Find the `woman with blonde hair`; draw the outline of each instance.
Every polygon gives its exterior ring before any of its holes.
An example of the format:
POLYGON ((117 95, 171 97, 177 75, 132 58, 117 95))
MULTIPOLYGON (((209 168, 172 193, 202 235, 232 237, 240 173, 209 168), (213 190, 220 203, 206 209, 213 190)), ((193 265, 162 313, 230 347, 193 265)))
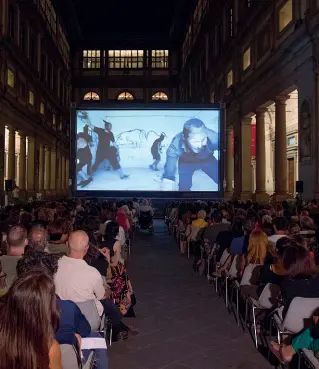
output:
POLYGON ((269 248, 268 243, 268 239, 267 235, 263 231, 259 229, 255 229, 250 235, 248 247, 246 261, 247 259, 247 264, 255 264, 264 265, 265 262, 270 253, 273 254, 273 253, 269 248))

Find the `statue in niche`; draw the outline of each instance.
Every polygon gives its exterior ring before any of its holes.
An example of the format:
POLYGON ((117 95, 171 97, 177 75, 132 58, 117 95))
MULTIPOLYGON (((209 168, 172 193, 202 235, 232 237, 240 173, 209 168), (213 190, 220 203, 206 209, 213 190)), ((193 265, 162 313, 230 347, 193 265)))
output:
POLYGON ((301 108, 300 121, 300 135, 299 133, 300 140, 299 149, 300 155, 300 159, 303 160, 307 159, 306 160, 311 158, 312 139, 311 132, 311 109, 309 101, 304 101, 302 104, 301 108))

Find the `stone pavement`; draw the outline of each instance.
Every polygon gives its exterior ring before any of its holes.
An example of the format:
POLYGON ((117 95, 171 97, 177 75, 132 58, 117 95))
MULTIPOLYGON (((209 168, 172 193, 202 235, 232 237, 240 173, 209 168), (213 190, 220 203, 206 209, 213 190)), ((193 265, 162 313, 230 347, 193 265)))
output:
POLYGON ((128 270, 136 295, 138 303, 135 309, 137 318, 126 319, 126 323, 134 326, 140 331, 140 335, 115 344, 109 348, 110 369, 243 369, 267 369, 272 368, 260 353, 258 353, 249 334, 244 334, 241 328, 237 326, 233 316, 229 314, 222 299, 219 299, 213 289, 204 278, 198 276, 193 272, 191 260, 179 255, 177 246, 172 237, 168 236, 162 221, 155 221, 155 235, 141 232, 138 236, 132 249, 132 255, 129 261, 128 270))

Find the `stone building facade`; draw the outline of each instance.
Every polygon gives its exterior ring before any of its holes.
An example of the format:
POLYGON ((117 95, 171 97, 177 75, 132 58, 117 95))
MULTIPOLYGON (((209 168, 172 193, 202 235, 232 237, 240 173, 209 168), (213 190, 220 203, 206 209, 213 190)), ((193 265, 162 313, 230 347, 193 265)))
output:
POLYGON ((319 150, 317 142, 319 137, 319 50, 318 46, 319 34, 319 0, 298 1, 290 0, 261 1, 255 0, 229 0, 223 1, 199 0, 186 32, 183 44, 181 48, 182 62, 180 93, 181 101, 194 102, 221 102, 226 105, 227 115, 225 170, 225 196, 244 199, 253 198, 266 201, 273 193, 278 200, 295 195, 295 181, 299 179, 304 182, 304 198, 312 198, 319 195, 319 150), (256 158, 251 157, 251 126, 256 123, 256 158), (232 150, 233 144, 235 148, 233 157, 232 150))
POLYGON ((0 184, 0 196, 4 194, 4 180, 12 180, 20 189, 20 196, 24 198, 40 193, 44 196, 61 196, 67 193, 69 179, 70 139, 69 134, 70 130, 69 111, 71 73, 70 68, 70 51, 63 25, 50 0, 32 0, 28 1, 6 0, 0 0, 0 184))

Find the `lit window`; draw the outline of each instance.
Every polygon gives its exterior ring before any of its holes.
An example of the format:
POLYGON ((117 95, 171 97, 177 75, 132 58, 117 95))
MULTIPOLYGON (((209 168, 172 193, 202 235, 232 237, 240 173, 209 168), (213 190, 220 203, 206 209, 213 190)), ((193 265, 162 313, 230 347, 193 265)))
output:
POLYGON ((243 55, 243 70, 245 71, 251 64, 251 50, 249 46, 248 50, 247 48, 243 55))
POLYGON ((246 0, 247 2, 247 7, 250 8, 251 6, 251 0, 246 0))
POLYGON ((230 70, 227 75, 227 88, 228 88, 233 85, 233 72, 234 71, 230 70))
POLYGON ((143 68, 144 64, 144 51, 142 50, 109 50, 108 53, 109 64, 109 68, 114 69, 134 69, 143 68))
POLYGON ((10 69, 8 69, 7 72, 7 83, 10 87, 14 88, 15 86, 15 76, 14 72, 10 69))
POLYGON ((123 92, 119 94, 118 99, 119 100, 134 100, 134 98, 132 94, 128 92, 123 92))
POLYGON ((287 141, 288 146, 296 145, 296 138, 297 137, 293 136, 288 138, 288 143, 287 141))
POLYGON ((279 13, 279 32, 280 32, 288 25, 292 22, 293 18, 293 7, 292 0, 289 0, 280 8, 279 13))
POLYGON ((41 102, 40 105, 40 114, 44 115, 45 113, 45 106, 44 102, 41 102))
POLYGON ((34 97, 34 93, 31 91, 29 91, 29 93, 28 100, 30 105, 34 106, 34 99, 35 101, 34 97))
POLYGON ((88 101, 92 100, 95 101, 99 101, 100 99, 99 95, 97 93, 93 92, 89 92, 84 96, 83 100, 88 101))
POLYGON ((152 50, 152 68, 159 68, 163 69, 168 68, 168 59, 169 51, 167 50, 152 50))
POLYGON ((100 67, 100 54, 101 56, 100 50, 83 50, 83 68, 88 69, 99 69, 100 67))
POLYGON ((63 124, 62 119, 61 117, 60 119, 58 129, 60 131, 62 131, 63 124))
POLYGON ((167 94, 166 94, 163 92, 157 92, 152 96, 152 100, 168 100, 168 98, 167 94))

